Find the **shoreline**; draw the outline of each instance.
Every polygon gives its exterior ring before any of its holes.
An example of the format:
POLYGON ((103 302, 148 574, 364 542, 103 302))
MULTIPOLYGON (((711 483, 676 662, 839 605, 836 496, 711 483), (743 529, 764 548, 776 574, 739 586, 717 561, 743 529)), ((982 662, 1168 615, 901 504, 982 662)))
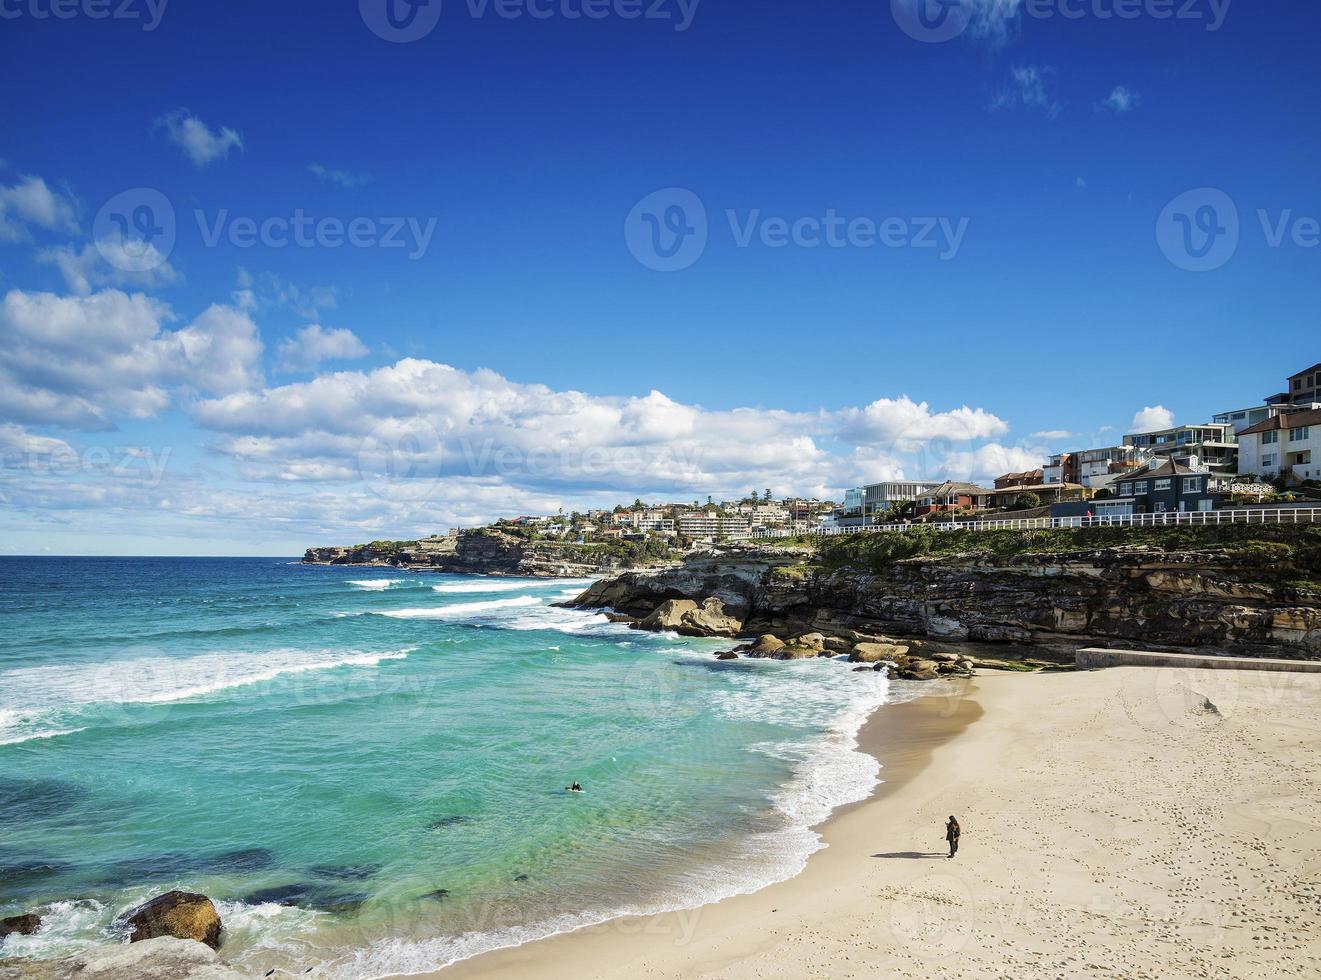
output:
MULTIPOLYGON (((435 971, 390 976, 387 980, 403 980, 406 976, 450 980, 492 977, 519 971, 568 980, 583 976, 582 954, 593 955, 598 951, 577 946, 611 945, 623 936, 676 937, 681 943, 692 935, 695 923, 716 910, 736 921, 753 910, 741 907, 766 902, 778 891, 804 879, 837 871, 831 865, 845 856, 836 839, 836 825, 856 820, 867 808, 899 791, 930 765, 936 749, 960 735, 983 714, 980 705, 969 696, 975 692, 975 683, 960 679, 951 679, 938 685, 942 690, 880 705, 871 711, 856 733, 857 750, 877 760, 881 767, 878 781, 866 798, 836 807, 827 818, 807 828, 820 834, 823 846, 808 856, 804 869, 790 878, 698 906, 648 915, 619 915, 604 922, 485 952, 435 971)), ((927 682, 900 682, 918 687, 937 686, 927 682)))
POLYGON ((719 977, 723 979, 882 976, 907 980, 942 978, 1164 977, 1248 980, 1321 974, 1321 776, 1313 763, 1321 735, 1321 676, 1132 666, 1087 672, 982 675, 954 696, 934 694, 878 709, 859 734, 859 746, 881 754, 883 781, 866 801, 841 807, 819 829, 828 846, 811 856, 802 874, 764 889, 681 912, 625 918, 482 955, 422 976, 445 980, 531 975, 550 980, 719 977), (958 860, 946 859, 942 821, 954 812, 965 830, 958 860))

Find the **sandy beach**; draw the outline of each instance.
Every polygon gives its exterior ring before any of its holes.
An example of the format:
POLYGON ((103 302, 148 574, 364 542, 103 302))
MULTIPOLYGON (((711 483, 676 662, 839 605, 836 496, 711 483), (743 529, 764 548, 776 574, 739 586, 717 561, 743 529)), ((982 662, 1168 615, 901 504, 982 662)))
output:
POLYGON ((1321 975, 1321 725, 1321 675, 1126 667, 1085 673, 984 676, 910 703, 881 708, 861 732, 862 747, 882 760, 884 782, 869 801, 839 811, 821 830, 827 846, 791 881, 697 909, 647 918, 628 918, 460 963, 438 974, 447 980, 517 976, 546 978, 791 977, 1308 977, 1321 975), (947 860, 942 826, 948 814, 957 814, 964 834, 958 859, 947 860))

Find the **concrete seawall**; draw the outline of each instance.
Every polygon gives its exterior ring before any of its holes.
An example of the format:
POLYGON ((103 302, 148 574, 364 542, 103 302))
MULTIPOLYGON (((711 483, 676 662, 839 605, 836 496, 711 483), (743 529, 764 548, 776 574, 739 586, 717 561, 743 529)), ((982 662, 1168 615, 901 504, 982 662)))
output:
POLYGON ((1091 648, 1083 648, 1076 651, 1075 663, 1078 668, 1100 668, 1125 665, 1163 667, 1178 667, 1200 669, 1224 669, 1321 673, 1321 661, 1315 661, 1198 655, 1091 648))

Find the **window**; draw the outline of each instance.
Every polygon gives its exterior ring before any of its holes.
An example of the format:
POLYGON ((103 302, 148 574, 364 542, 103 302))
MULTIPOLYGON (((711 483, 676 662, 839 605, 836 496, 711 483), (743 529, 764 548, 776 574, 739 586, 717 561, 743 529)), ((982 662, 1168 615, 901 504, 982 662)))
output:
POLYGON ((1274 454, 1265 454, 1261 456, 1261 464, 1263 468, 1273 467, 1275 464, 1276 458, 1274 454))
POLYGON ((1197 493, 1201 491, 1202 485, 1201 478, 1188 478, 1183 481, 1183 493, 1197 493))
POLYGON ((1209 499, 1203 499, 1198 501, 1198 511, 1209 511, 1212 509, 1213 501, 1209 499))
POLYGON ((1309 438, 1310 430, 1311 429, 1307 426, 1291 429, 1289 435, 1289 441, 1293 442, 1298 441, 1304 441, 1309 438))
POLYGON ((1262 444, 1277 444, 1279 435, 1278 430, 1272 430, 1261 433, 1261 440, 1262 444))
POLYGON ((1171 489, 1171 479, 1159 479, 1154 481, 1154 491, 1156 492, 1167 491, 1171 489))
POLYGON ((1134 483, 1134 489, 1136 494, 1146 494, 1148 491, 1148 483, 1145 481, 1134 483))
POLYGON ((1131 483, 1124 483, 1120 485, 1120 496, 1128 496, 1132 494, 1133 484, 1131 483))
POLYGON ((1302 378, 1292 380, 1292 386, 1293 390, 1301 390, 1302 386, 1302 378))

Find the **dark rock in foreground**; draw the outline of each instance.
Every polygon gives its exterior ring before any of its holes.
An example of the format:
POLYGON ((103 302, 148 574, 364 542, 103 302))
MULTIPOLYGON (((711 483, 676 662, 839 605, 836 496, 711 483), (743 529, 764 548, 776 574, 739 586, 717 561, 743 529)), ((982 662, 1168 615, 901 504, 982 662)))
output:
POLYGON ((27 935, 34 935, 41 923, 40 915, 29 913, 0 919, 0 939, 12 934, 27 935))
POLYGON ((125 924, 132 927, 130 943, 165 937, 194 940, 218 950, 222 923, 212 901, 204 895, 175 890, 157 897, 130 911, 124 917, 125 924))

